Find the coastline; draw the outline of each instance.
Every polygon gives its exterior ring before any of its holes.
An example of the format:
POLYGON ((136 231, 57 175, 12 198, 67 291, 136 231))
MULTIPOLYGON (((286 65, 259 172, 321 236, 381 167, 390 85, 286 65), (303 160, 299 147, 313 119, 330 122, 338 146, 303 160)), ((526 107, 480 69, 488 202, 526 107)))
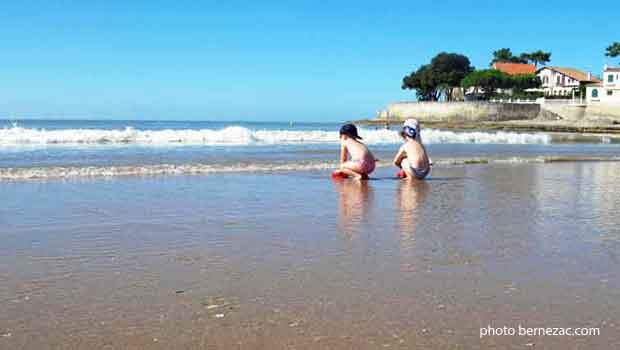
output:
MULTIPOLYGON (((620 124, 605 124, 593 122, 558 120, 544 120, 540 119, 526 120, 500 121, 465 121, 461 120, 443 121, 433 121, 421 119, 421 122, 425 128, 433 128, 458 131, 461 130, 500 131, 527 132, 540 132, 559 133, 581 135, 587 140, 587 135, 597 135, 598 138, 602 135, 608 135, 611 137, 620 138, 620 124)), ((403 120, 385 119, 376 118, 378 119, 365 119, 355 120, 354 123, 365 126, 400 126, 403 120)))

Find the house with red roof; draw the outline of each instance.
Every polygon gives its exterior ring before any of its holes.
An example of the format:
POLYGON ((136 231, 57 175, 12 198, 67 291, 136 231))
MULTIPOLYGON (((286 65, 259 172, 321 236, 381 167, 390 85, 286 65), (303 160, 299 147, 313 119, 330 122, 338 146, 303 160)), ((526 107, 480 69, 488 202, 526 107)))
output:
POLYGON ((539 69, 537 73, 542 82, 542 86, 545 96, 560 96, 573 97, 573 93, 578 93, 580 89, 580 86, 595 83, 599 83, 602 81, 590 72, 585 72, 574 68, 550 66, 547 66, 539 69))

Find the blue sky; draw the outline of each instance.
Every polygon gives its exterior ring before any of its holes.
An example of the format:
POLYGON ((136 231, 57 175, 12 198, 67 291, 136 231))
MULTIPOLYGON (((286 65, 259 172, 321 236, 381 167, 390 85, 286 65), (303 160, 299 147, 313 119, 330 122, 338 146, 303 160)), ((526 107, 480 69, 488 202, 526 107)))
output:
POLYGON ((553 52, 551 65, 569 66, 600 73, 603 63, 617 63, 606 59, 603 49, 613 41, 620 41, 617 18, 620 8, 619 1, 437 1, 341 1, 332 3, 315 1, 275 2, 228 1, 212 2, 184 1, 20 1, 4 2, 0 15, 0 118, 46 117, 51 118, 226 120, 337 121, 371 116, 389 102, 412 99, 413 92, 400 90, 401 78, 442 50, 466 54, 476 67, 486 67, 495 48, 509 47, 516 53, 540 49, 553 52))

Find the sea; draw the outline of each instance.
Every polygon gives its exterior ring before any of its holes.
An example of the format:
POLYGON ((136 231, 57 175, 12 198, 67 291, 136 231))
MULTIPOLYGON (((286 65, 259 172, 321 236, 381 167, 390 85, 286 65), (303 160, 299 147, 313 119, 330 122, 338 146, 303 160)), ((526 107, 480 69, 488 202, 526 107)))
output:
MULTIPOLYGON (((278 172, 330 169, 337 166, 339 123, 172 121, 84 120, 0 120, 0 180, 10 180, 155 175, 278 172)), ((579 141, 567 135, 547 133, 488 131, 456 131, 427 128, 421 132, 435 165, 449 165, 503 162, 544 162, 574 160, 617 160, 620 149, 618 141, 605 136, 595 136, 579 141)), ((395 128, 387 129, 382 126, 360 126, 360 134, 380 161, 378 166, 388 166, 401 140, 395 128)))
POLYGON ((426 181, 400 181, 390 163, 401 141, 395 128, 360 126, 360 134, 380 161, 369 181, 333 180, 329 174, 339 161, 338 123, 274 123, 171 121, 61 121, 13 120, 0 123, 0 350, 75 349, 310 349, 620 349, 620 161, 620 145, 613 137, 529 132, 458 131, 424 128, 421 134, 435 165, 426 181), (489 329, 576 328, 599 332, 583 336, 481 336, 489 329))

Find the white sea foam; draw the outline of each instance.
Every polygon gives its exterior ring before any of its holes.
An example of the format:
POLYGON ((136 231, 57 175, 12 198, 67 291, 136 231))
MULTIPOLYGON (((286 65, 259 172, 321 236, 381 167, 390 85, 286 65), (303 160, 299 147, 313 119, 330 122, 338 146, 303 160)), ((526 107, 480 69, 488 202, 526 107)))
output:
POLYGON ((547 144, 551 142, 551 136, 541 133, 527 133, 505 132, 458 132, 430 129, 422 130, 422 136, 425 143, 467 143, 490 144, 547 144))
POLYGON ((69 178, 104 177, 133 176, 183 175, 205 175, 223 173, 256 173, 298 171, 306 171, 332 169, 338 165, 334 162, 316 162, 298 163, 288 164, 270 163, 240 164, 203 164, 199 163, 183 164, 170 164, 114 166, 71 166, 65 167, 61 166, 18 168, 0 168, 0 180, 8 181, 15 180, 69 178))
MULTIPOLYGON (((338 131, 310 130, 253 130, 239 126, 232 126, 221 129, 140 130, 129 127, 115 130, 97 129, 73 129, 51 130, 14 127, 0 129, 0 146, 47 145, 90 145, 113 144, 162 145, 273 145, 338 143, 338 131)), ((550 135, 539 133, 490 132, 459 132, 431 129, 424 129, 422 135, 425 143, 451 143, 512 144, 545 144, 550 143, 551 139, 550 135)), ((396 131, 383 129, 367 129, 361 128, 360 133, 366 143, 371 144, 392 144, 401 142, 396 131)))
MULTIPOLYGON (((130 165, 124 166, 61 166, 39 167, 9 168, 0 168, 0 181, 11 181, 83 178, 131 176, 160 176, 183 175, 210 175, 226 173, 265 173, 303 171, 322 171, 337 168, 337 163, 333 161, 328 162, 322 161, 311 161, 307 162, 279 163, 258 163, 216 164, 193 163, 181 164, 130 165)), ((481 164, 507 164, 540 163, 592 161, 620 161, 620 157, 529 157, 491 158, 478 157, 474 158, 450 158, 434 159, 434 167, 463 166, 481 164)), ((391 162, 379 161, 377 167, 391 167, 391 162)))

